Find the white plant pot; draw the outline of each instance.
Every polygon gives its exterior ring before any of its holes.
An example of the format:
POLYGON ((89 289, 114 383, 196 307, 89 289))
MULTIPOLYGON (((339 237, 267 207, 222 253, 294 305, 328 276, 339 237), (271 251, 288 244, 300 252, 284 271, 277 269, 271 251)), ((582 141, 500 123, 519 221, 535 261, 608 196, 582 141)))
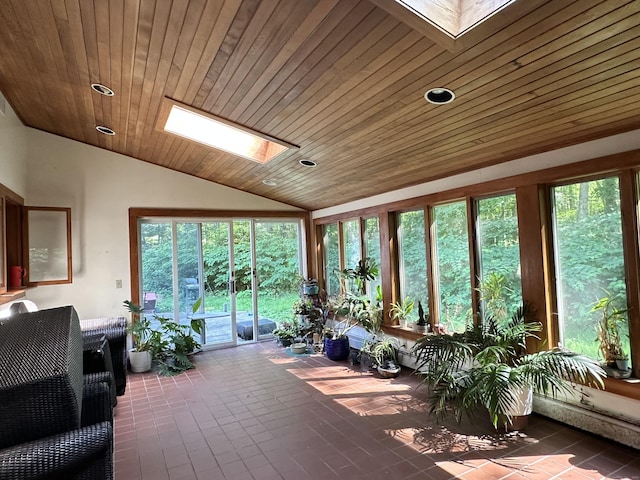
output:
POLYGON ((616 365, 619 370, 627 372, 626 371, 628 370, 629 366, 629 360, 627 359, 616 359, 616 365))
POLYGON ((307 344, 305 343, 293 343, 290 348, 291 348, 291 352, 295 354, 302 354, 306 353, 307 349, 307 344))
POLYGON ((151 369, 152 357, 149 351, 138 352, 134 350, 129 350, 129 359, 131 367, 131 371, 135 373, 140 373, 148 371, 151 369))
POLYGON ((517 388, 512 389, 516 397, 516 402, 509 411, 507 411, 505 416, 499 416, 497 428, 498 431, 506 432, 524 430, 528 425, 528 420, 533 408, 533 391, 532 387, 525 387, 521 389, 517 388))
POLYGON ((532 414, 533 404, 533 390, 530 386, 520 389, 513 389, 516 395, 517 401, 513 408, 508 412, 510 416, 524 416, 532 414))

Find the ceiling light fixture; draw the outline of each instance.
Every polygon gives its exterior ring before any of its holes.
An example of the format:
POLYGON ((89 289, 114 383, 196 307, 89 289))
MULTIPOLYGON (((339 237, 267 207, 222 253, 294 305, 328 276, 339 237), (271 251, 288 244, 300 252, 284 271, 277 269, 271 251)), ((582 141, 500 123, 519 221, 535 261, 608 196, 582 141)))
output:
POLYGON ((275 181, 268 179, 266 179, 262 181, 263 184, 267 186, 274 187, 272 186, 277 186, 277 184, 275 181))
POLYGON ((283 141, 203 111, 198 110, 165 97, 162 104, 157 124, 158 129, 165 131, 250 160, 264 164, 272 160, 277 156, 291 149, 297 149, 298 147, 283 141))
POLYGON ((316 162, 312 161, 314 160, 306 159, 302 159, 298 161, 302 165, 306 167, 310 167, 312 168, 317 166, 316 162))
POLYGON ((451 102, 455 99, 455 95, 453 91, 446 88, 442 88, 433 88, 429 90, 425 93, 424 98, 429 102, 435 104, 446 104, 451 102))
POLYGON ((113 90, 106 86, 98 83, 92 83, 91 86, 92 89, 102 95, 109 96, 113 96, 116 94, 113 90))
POLYGON ((99 125, 95 127, 97 131, 103 134, 111 136, 115 135, 116 133, 115 131, 108 127, 100 125, 99 125))

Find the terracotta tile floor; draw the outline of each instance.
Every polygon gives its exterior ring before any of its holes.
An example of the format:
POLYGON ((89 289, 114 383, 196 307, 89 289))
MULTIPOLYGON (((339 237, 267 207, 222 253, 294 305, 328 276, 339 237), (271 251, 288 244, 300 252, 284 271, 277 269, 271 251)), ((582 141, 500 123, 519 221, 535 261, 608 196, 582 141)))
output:
POLYGON ((417 379, 407 370, 398 379, 386 380, 346 362, 333 362, 321 356, 294 357, 270 342, 222 350, 202 352, 196 356, 197 368, 176 377, 159 377, 152 373, 130 374, 126 395, 119 398, 115 421, 115 467, 117 480, 210 479, 245 480, 298 479, 479 479, 640 479, 640 452, 567 427, 539 416, 533 416, 525 433, 502 435, 493 433, 488 422, 481 419, 477 425, 437 424, 426 414, 425 389, 415 389, 417 379))

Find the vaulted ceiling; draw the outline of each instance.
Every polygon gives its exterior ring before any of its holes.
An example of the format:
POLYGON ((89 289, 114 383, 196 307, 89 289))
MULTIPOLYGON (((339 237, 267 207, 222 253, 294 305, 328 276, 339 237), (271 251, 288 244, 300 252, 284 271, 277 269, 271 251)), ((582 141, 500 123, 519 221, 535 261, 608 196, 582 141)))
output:
POLYGON ((454 40, 390 0, 156 0, 0 0, 0 90, 25 125, 306 209, 318 209, 584 141, 640 127, 640 2, 633 0, 520 0, 510 4, 463 36, 454 40), (159 109, 165 97, 299 146, 263 165, 177 137, 157 128, 159 109), (454 90, 454 102, 440 106, 425 102, 424 93, 435 86, 454 90), (111 87, 116 96, 104 97, 89 88, 94 81, 111 87), (95 130, 96 124, 110 127, 117 135, 105 136, 95 130), (315 169, 299 165, 301 158, 317 162, 315 169))

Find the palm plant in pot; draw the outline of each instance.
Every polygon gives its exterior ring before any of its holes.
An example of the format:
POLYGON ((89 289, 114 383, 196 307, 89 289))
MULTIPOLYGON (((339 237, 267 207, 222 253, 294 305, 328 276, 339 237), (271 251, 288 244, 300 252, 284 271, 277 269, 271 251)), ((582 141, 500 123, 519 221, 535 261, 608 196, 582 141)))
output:
POLYGON ((532 396, 534 392, 556 398, 559 394, 571 392, 570 383, 580 383, 598 388, 602 387, 604 372, 597 362, 585 356, 559 349, 555 349, 531 353, 526 352, 526 338, 537 338, 536 333, 541 330, 541 323, 526 321, 530 310, 521 306, 511 318, 500 321, 492 317, 485 318, 479 325, 472 326, 463 332, 428 336, 419 339, 412 350, 416 357, 416 371, 423 376, 423 382, 430 387, 430 412, 438 417, 452 413, 459 422, 465 414, 472 418, 480 407, 486 408, 494 427, 510 430, 524 428, 532 408, 532 396))

